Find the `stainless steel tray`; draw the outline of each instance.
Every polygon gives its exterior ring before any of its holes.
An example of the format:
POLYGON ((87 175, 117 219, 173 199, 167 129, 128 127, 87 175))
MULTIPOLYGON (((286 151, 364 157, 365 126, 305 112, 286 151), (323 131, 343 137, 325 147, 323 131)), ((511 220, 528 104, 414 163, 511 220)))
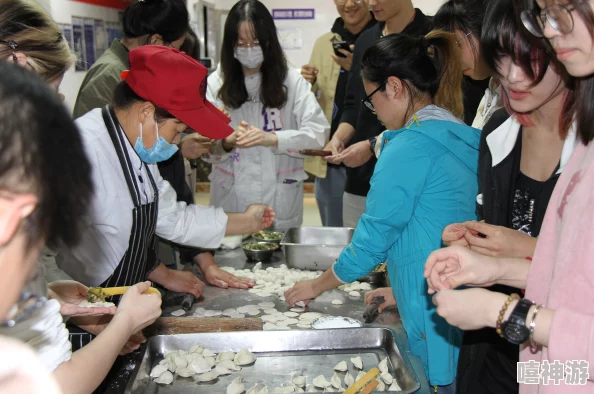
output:
POLYGON ((355 230, 351 228, 327 227, 295 227, 289 229, 285 234, 280 244, 283 250, 288 267, 311 270, 325 270, 331 267, 338 258, 343 249, 349 244, 355 230))
MULTIPOLYGON (((306 376, 309 386, 315 377, 322 374, 329 380, 334 373, 333 367, 341 361, 346 359, 350 372, 355 378, 358 372, 354 370, 349 358, 359 356, 363 359, 364 372, 376 366, 384 357, 388 357, 389 370, 405 393, 414 393, 421 387, 406 354, 401 354, 394 331, 384 328, 357 328, 353 329, 293 331, 266 331, 190 334, 154 337, 149 340, 141 363, 136 368, 126 389, 126 394, 155 393, 202 393, 206 394, 225 393, 227 385, 234 379, 241 375, 247 390, 258 383, 266 384, 272 394, 274 388, 289 384, 294 374, 306 376), (197 344, 201 344, 217 353, 223 351, 238 351, 242 348, 247 348, 259 357, 254 364, 230 375, 220 377, 213 383, 197 383, 191 378, 183 378, 175 376, 173 384, 168 386, 156 385, 149 376, 151 368, 159 362, 166 351, 182 349, 186 350, 197 344)), ((338 373, 343 379, 345 373, 338 373)))

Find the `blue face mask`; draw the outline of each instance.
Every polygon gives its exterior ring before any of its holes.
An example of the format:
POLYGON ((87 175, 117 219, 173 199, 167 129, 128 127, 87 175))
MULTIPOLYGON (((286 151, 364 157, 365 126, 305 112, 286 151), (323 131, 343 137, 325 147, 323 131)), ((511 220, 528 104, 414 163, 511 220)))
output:
POLYGON ((157 122, 155 122, 156 128, 156 135, 157 139, 154 145, 149 149, 145 148, 142 138, 142 123, 140 123, 140 135, 137 139, 134 148, 139 157, 143 162, 151 164, 167 160, 173 156, 178 150, 177 145, 171 144, 159 136, 157 122))

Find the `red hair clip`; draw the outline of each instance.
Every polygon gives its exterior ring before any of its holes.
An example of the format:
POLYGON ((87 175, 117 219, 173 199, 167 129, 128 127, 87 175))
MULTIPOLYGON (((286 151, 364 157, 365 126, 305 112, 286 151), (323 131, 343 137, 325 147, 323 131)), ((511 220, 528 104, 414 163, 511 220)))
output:
POLYGON ((120 74, 120 78, 123 80, 127 79, 129 72, 129 70, 125 70, 120 74))

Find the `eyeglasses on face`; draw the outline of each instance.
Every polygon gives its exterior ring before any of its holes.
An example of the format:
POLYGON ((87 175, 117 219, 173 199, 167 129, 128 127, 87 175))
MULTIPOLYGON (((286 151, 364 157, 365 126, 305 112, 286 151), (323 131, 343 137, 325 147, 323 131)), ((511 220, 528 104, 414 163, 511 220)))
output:
POLYGON ((529 32, 535 36, 540 38, 544 37, 544 31, 547 20, 553 28, 562 34, 568 34, 572 32, 574 27, 574 22, 572 12, 576 8, 571 4, 567 5, 555 4, 547 7, 538 12, 534 10, 528 10, 522 11, 521 16, 522 23, 529 32))
POLYGON ((381 89, 385 84, 386 83, 381 83, 375 90, 365 97, 362 101, 368 109, 374 113, 376 113, 374 106, 371 100, 372 96, 376 93, 381 90, 381 89))

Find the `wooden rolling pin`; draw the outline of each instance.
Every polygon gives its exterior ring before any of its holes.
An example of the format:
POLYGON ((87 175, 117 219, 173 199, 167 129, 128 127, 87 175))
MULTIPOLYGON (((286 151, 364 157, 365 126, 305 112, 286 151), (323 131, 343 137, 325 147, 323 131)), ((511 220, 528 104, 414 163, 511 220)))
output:
POLYGON ((250 318, 234 319, 230 318, 186 317, 160 317, 151 325, 143 330, 145 336, 165 335, 169 335, 191 333, 220 332, 247 331, 258 331, 262 330, 262 320, 258 318, 250 318))

